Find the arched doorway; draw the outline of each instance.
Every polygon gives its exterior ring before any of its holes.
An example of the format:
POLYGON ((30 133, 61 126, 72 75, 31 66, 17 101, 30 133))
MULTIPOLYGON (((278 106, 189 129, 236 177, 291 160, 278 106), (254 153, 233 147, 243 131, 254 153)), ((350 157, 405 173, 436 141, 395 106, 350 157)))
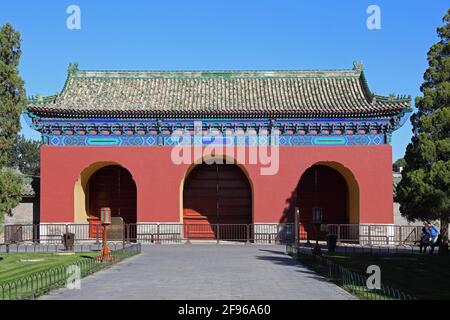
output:
POLYGON ((307 232, 309 238, 315 237, 315 231, 312 224, 312 211, 314 207, 321 207, 323 216, 322 219, 323 224, 349 224, 349 188, 345 178, 336 170, 330 166, 322 165, 315 165, 304 172, 297 187, 297 206, 300 212, 300 223, 302 224, 303 230, 307 232))
MULTIPOLYGON (((134 230, 137 219, 137 200, 136 185, 129 171, 118 165, 110 165, 102 168, 93 173, 88 182, 88 207, 90 219, 100 218, 100 210, 103 206, 111 208, 111 215, 113 219, 115 218, 121 218, 124 224, 133 224, 133 226, 127 230, 134 230)), ((133 235, 124 235, 128 237, 133 235)), ((120 222, 120 219, 115 220, 120 222)))
MULTIPOLYGON (((237 165, 229 164, 207 164, 203 163, 195 166, 185 179, 183 193, 183 223, 188 226, 189 238, 210 239, 217 237, 217 229, 216 225, 243 225, 252 223, 252 194, 251 187, 246 175, 237 165)), ((234 226, 225 226, 220 229, 227 232, 222 232, 220 238, 225 239, 228 233, 230 238, 234 238, 239 237, 235 234, 231 235, 231 228, 243 238, 245 237, 244 227, 234 226)))

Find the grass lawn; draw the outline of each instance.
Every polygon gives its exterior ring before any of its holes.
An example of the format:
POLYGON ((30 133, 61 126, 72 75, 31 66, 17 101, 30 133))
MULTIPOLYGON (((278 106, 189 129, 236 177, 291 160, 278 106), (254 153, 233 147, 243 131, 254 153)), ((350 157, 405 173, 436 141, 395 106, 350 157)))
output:
POLYGON ((366 270, 369 265, 378 265, 381 270, 381 282, 415 296, 418 299, 450 299, 450 256, 444 257, 435 255, 423 254, 399 254, 381 255, 359 254, 326 253, 324 256, 346 268, 366 275, 366 270))
POLYGON ((81 253, 73 255, 57 255, 53 253, 20 253, 0 254, 0 283, 16 279, 25 275, 49 269, 50 268, 65 265, 69 265, 82 259, 94 258, 98 253, 91 252, 93 253, 81 253))
POLYGON ((20 253, 0 254, 0 300, 16 300, 33 299, 54 289, 62 287, 74 280, 72 277, 75 273, 66 267, 72 265, 76 265, 79 276, 84 277, 100 270, 106 268, 127 258, 140 253, 140 245, 133 245, 126 248, 118 250, 112 252, 113 261, 99 263, 95 259, 99 252, 78 253, 72 255, 68 255, 52 253, 20 253))

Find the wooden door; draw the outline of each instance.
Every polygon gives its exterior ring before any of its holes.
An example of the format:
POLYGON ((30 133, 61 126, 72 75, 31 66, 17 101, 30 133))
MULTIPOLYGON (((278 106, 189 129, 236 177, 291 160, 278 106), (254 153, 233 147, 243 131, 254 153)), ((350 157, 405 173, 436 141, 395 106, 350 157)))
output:
POLYGON ((209 239, 214 239, 217 235, 217 224, 248 224, 252 223, 252 199, 251 188, 248 179, 239 167, 235 165, 219 164, 210 165, 204 164, 200 164, 194 168, 185 181, 183 197, 183 219, 185 225, 189 225, 188 230, 190 238, 209 239))
POLYGON ((309 169, 303 174, 297 189, 298 207, 300 211, 300 223, 309 236, 314 236, 316 231, 311 223, 312 217, 312 211, 313 207, 317 206, 322 208, 323 219, 322 224, 347 224, 349 220, 348 211, 348 188, 345 179, 341 174, 331 167, 320 165, 316 165, 309 169))
POLYGON ((121 217, 125 224, 136 223, 137 219, 136 206, 136 186, 130 173, 122 167, 118 166, 108 166, 98 170, 92 175, 89 181, 89 205, 90 215, 96 217, 100 217, 100 209, 103 207, 107 207, 111 208, 111 213, 112 217, 121 217))

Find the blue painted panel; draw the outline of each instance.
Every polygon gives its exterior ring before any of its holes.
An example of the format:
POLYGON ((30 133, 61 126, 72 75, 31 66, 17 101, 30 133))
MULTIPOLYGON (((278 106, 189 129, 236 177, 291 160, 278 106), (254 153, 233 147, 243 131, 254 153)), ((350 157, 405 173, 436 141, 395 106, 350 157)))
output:
POLYGON ((118 136, 93 136, 89 135, 85 136, 69 135, 45 135, 44 139, 49 145, 58 146, 174 146, 182 144, 185 145, 226 145, 230 146, 235 145, 240 146, 251 145, 249 146, 266 145, 297 146, 325 146, 360 145, 380 145, 388 142, 383 134, 365 135, 305 135, 293 134, 291 135, 270 136, 256 135, 206 136, 196 135, 192 136, 186 135, 181 136, 173 135, 140 135, 118 136))

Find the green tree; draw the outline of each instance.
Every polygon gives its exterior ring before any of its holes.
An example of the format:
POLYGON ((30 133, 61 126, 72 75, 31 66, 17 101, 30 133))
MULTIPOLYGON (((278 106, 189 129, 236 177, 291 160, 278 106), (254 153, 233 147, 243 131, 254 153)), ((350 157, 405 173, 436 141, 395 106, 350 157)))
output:
POLYGON ((424 75, 424 82, 421 87, 422 97, 416 97, 416 106, 418 110, 411 118, 414 134, 411 142, 407 148, 405 157, 406 165, 402 173, 402 179, 397 188, 396 199, 400 204, 400 209, 403 215, 412 220, 440 220, 442 241, 439 252, 443 254, 448 254, 448 230, 450 210, 450 59, 449 55, 450 49, 448 41, 450 34, 450 8, 443 19, 444 25, 436 30, 441 41, 432 46, 428 54, 428 60, 429 66, 424 75))
POLYGON ((10 169, 0 169, 0 225, 4 224, 3 223, 5 214, 9 213, 11 209, 17 206, 21 200, 21 196, 23 188, 23 181, 19 175, 14 172, 10 169))
POLYGON ((26 99, 25 96, 24 83, 19 74, 18 67, 21 54, 21 46, 20 33, 16 32, 10 24, 6 23, 0 30, 0 221, 2 221, 4 214, 17 205, 21 198, 22 180, 14 174, 14 172, 5 168, 7 161, 7 156, 13 144, 14 139, 20 129, 20 116, 25 106, 26 99))
POLYGON ((22 173, 26 175, 35 176, 39 176, 40 172, 40 148, 41 144, 39 141, 27 140, 23 135, 16 135, 13 145, 9 152, 8 157, 7 166, 18 170, 22 173))
POLYGON ((21 45, 20 33, 16 32, 8 22, 0 30, 0 111, 1 115, 0 120, 0 163, 4 166, 7 153, 11 147, 15 136, 20 129, 20 116, 25 106, 25 96, 24 83, 19 74, 18 67, 21 54, 20 43, 21 45))

